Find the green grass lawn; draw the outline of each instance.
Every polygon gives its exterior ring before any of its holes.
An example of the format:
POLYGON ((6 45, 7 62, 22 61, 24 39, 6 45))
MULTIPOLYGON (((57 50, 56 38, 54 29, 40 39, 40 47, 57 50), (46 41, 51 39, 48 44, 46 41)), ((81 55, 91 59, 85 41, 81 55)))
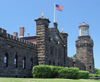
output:
POLYGON ((40 79, 34 78, 0 78, 0 82, 100 82, 100 80, 96 80, 84 79, 75 80, 73 79, 42 79, 38 78, 40 79))

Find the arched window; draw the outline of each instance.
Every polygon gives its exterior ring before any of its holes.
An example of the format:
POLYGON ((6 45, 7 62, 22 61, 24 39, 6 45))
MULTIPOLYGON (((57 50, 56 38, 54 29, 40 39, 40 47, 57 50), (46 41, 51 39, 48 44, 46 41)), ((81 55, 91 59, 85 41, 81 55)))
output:
POLYGON ((32 65, 30 65, 32 70, 33 66, 33 60, 32 58, 30 62, 32 62, 30 64, 32 65))
POLYGON ((7 52, 4 56, 4 67, 8 67, 8 55, 7 52))
POLYGON ((26 58, 24 56, 23 61, 23 69, 27 68, 26 67, 26 58))
POLYGON ((18 66, 18 59, 17 55, 15 55, 14 62, 14 68, 17 68, 18 66))

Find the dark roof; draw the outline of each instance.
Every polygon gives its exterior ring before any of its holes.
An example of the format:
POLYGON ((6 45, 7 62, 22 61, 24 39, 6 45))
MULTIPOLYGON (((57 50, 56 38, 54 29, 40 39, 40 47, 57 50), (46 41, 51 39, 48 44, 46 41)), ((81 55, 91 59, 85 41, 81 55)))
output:
POLYGON ((29 40, 34 39, 36 39, 36 36, 29 36, 27 37, 21 37, 21 39, 29 40))

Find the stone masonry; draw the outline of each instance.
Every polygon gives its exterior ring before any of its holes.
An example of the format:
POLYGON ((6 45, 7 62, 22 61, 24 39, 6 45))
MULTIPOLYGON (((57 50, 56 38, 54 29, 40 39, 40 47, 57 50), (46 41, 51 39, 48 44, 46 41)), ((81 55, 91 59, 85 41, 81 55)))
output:
POLYGON ((93 41, 89 35, 89 25, 84 23, 83 21, 83 24, 80 24, 79 27, 80 30, 78 31, 80 32, 79 35, 78 40, 76 41, 77 55, 76 54, 77 58, 78 59, 85 64, 87 72, 88 70, 89 72, 90 73, 94 73, 94 63, 93 50, 93 41))
POLYGON ((24 37, 24 27, 20 27, 20 36, 22 36, 18 38, 18 33, 16 32, 13 33, 13 35, 7 34, 5 29, 0 28, 0 77, 32 77, 32 67, 36 65, 50 65, 68 67, 77 67, 81 70, 86 70, 90 72, 90 73, 94 73, 94 71, 92 69, 94 69, 92 64, 94 63, 93 57, 92 53, 93 55, 93 40, 88 37, 90 39, 80 40, 80 37, 78 41, 76 41, 77 53, 77 59, 74 59, 67 56, 67 42, 68 34, 63 32, 63 29, 62 32, 59 32, 58 27, 58 25, 55 21, 54 23, 54 27, 49 27, 49 23, 50 23, 49 19, 45 18, 42 16, 41 18, 35 19, 36 23, 36 36, 30 36, 24 37), (90 65, 91 67, 91 70, 88 69, 88 68, 90 65), (80 53, 85 53, 81 55, 80 54, 80 53), (89 58, 89 60, 86 59, 89 58), (83 49, 84 47, 84 51, 83 49))
POLYGON ((3 77, 32 77, 32 73, 30 72, 32 72, 31 65, 31 59, 33 60, 32 63, 33 61, 33 66, 37 65, 37 56, 36 49, 36 45, 34 45, 29 42, 16 37, 6 33, 6 30, 0 28, 0 76, 3 77), (8 55, 8 59, 7 63, 8 61, 8 65, 6 68, 4 65, 4 55, 6 54, 8 55), (14 66, 14 60, 16 54, 18 58, 18 62, 16 63, 18 63, 16 69, 14 66), (26 67, 27 68, 23 69, 23 60, 24 56, 26 59, 26 67))

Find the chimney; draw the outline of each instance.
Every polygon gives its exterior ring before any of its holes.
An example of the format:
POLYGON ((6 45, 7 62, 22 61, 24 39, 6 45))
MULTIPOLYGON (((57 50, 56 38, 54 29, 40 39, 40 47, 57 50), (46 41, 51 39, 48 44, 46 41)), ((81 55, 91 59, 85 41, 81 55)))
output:
POLYGON ((13 32, 13 36, 14 36, 18 37, 18 33, 17 32, 13 32))
POLYGON ((58 26, 57 22, 54 22, 54 28, 57 28, 57 24, 58 26))
POLYGON ((20 31, 19 38, 24 37, 24 27, 20 27, 20 31))

